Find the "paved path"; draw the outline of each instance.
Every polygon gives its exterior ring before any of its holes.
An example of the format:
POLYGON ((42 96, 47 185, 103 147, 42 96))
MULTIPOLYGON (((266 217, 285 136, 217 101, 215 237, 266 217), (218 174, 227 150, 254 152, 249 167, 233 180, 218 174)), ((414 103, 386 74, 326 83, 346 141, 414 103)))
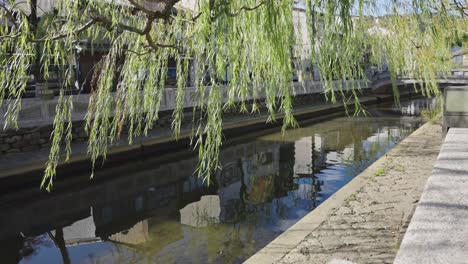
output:
POLYGON ((440 125, 426 124, 403 141, 385 156, 375 163, 298 223, 250 259, 248 263, 392 263, 396 254, 407 224, 420 197, 426 181, 430 174, 438 154, 441 142, 440 125))
POLYGON ((450 264, 461 263, 468 263, 468 165, 468 128, 451 128, 447 135, 432 174, 427 182, 425 189, 403 240, 395 262, 399 264, 411 263, 415 264, 432 263, 450 264))

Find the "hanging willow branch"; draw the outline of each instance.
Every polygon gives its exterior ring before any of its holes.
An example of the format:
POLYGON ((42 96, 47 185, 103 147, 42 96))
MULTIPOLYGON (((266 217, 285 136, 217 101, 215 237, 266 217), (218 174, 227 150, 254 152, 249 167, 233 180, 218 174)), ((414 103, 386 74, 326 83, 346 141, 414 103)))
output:
MULTIPOLYGON (((318 66, 325 96, 331 100, 357 98, 358 84, 347 84, 339 80, 367 80, 368 70, 372 65, 380 69, 387 66, 394 80, 400 75, 410 76, 425 82, 420 92, 426 95, 439 94, 435 79, 453 66, 451 48, 460 44, 466 51, 467 31, 466 7, 459 1, 450 0, 376 1, 352 0, 308 0, 298 1, 307 6, 304 20, 296 23, 306 23, 307 32, 298 32, 294 26, 295 0, 63 0, 51 1, 53 8, 45 11, 35 0, 19 1, 7 0, 0 3, 0 104, 5 104, 8 111, 5 120, 6 127, 17 127, 18 115, 21 110, 21 98, 25 91, 30 65, 39 64, 36 78, 47 80, 49 65, 66 65, 78 42, 85 39, 93 43, 110 43, 109 52, 95 68, 94 85, 90 99, 85 128, 89 136, 88 153, 93 163, 100 157, 106 158, 108 146, 125 132, 130 143, 136 136, 147 135, 158 119, 161 100, 166 83, 169 59, 177 63, 177 88, 172 128, 176 139, 179 134, 184 115, 185 92, 192 64, 194 73, 193 80, 196 89, 192 141, 199 154, 198 173, 206 179, 219 167, 218 156, 222 143, 223 110, 235 108, 241 112, 258 111, 258 102, 262 100, 273 122, 279 112, 284 113, 284 129, 296 124, 292 113, 293 77, 293 57, 306 67, 318 66), (230 80, 225 86, 219 83, 227 74, 230 80), (228 102, 222 102, 223 93, 228 94, 228 102)), ((71 129, 72 97, 65 97, 68 78, 61 89, 55 119, 51 150, 42 187, 51 189, 64 144, 67 157, 71 154, 71 129)), ((358 99, 355 108, 360 109, 358 99)))

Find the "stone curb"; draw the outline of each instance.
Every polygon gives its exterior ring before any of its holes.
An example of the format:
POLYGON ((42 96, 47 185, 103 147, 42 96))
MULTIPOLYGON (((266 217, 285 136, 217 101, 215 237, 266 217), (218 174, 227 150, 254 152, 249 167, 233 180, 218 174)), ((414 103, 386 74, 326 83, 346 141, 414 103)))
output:
POLYGON ((420 200, 406 232, 395 260, 393 264, 424 264, 428 263, 441 264, 457 264, 468 263, 468 191, 468 128, 451 128, 448 132, 432 172, 427 181, 420 200))

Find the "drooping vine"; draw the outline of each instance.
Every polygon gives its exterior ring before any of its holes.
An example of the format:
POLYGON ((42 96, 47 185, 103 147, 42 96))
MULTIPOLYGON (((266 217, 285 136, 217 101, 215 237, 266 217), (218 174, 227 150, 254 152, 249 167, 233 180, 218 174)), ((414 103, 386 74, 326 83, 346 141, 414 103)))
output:
POLYGON ((354 99, 356 111, 360 111, 358 96, 360 85, 356 80, 368 81, 370 67, 381 69, 387 66, 393 80, 401 76, 413 77, 424 83, 418 91, 425 95, 436 95, 440 92, 435 80, 444 76, 453 65, 451 48, 457 45, 467 49, 467 7, 455 0, 372 1, 358 0, 138 0, 107 1, 99 0, 53 0, 46 10, 33 0, 22 1, 6 0, 0 6, 0 103, 9 109, 4 120, 5 128, 17 128, 22 99, 30 73, 35 70, 36 79, 46 82, 49 78, 49 65, 58 65, 67 77, 60 90, 54 125, 51 150, 42 186, 50 190, 64 145, 67 158, 71 154, 73 96, 68 94, 71 81, 70 57, 84 39, 92 46, 109 45, 109 52, 96 66, 85 126, 88 136, 88 153, 94 165, 100 156, 106 158, 108 147, 125 133, 130 144, 135 137, 149 134, 157 123, 170 60, 176 63, 176 89, 172 128, 175 138, 179 136, 185 118, 184 103, 187 98, 186 89, 190 83, 197 89, 193 99, 197 102, 192 115, 192 143, 199 153, 198 173, 207 179, 219 165, 217 157, 222 145, 223 112, 229 109, 245 113, 259 111, 259 104, 264 105, 269 114, 269 121, 275 121, 278 113, 284 114, 284 129, 296 125, 293 114, 293 65, 301 65, 302 80, 311 79, 312 71, 306 72, 305 68, 318 68, 325 96, 332 101, 354 99), (294 22, 295 13, 305 5, 305 19, 294 22), (306 23, 306 32, 296 30, 300 23, 306 23), (224 93, 229 100, 223 102, 224 93), (297 43, 306 39, 308 43, 297 43))

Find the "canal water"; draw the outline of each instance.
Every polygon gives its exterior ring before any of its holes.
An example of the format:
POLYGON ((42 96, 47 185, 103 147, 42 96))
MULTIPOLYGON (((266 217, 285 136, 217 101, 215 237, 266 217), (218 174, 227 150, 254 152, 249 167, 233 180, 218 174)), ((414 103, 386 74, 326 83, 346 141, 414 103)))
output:
POLYGON ((429 107, 433 102, 423 99, 404 101, 399 108, 391 104, 376 105, 368 108, 368 117, 342 117, 316 124, 302 124, 302 128, 292 130, 284 134, 278 132, 258 137, 248 142, 225 147, 220 156, 223 169, 213 177, 213 182, 209 186, 193 174, 197 160, 194 155, 173 155, 171 161, 163 164, 152 162, 152 158, 98 171, 95 178, 107 173, 114 177, 68 190, 58 190, 54 193, 28 196, 26 191, 21 195, 0 198, 0 241, 1 263, 227 263, 241 263, 310 212, 422 124, 418 115, 421 110, 429 107))

